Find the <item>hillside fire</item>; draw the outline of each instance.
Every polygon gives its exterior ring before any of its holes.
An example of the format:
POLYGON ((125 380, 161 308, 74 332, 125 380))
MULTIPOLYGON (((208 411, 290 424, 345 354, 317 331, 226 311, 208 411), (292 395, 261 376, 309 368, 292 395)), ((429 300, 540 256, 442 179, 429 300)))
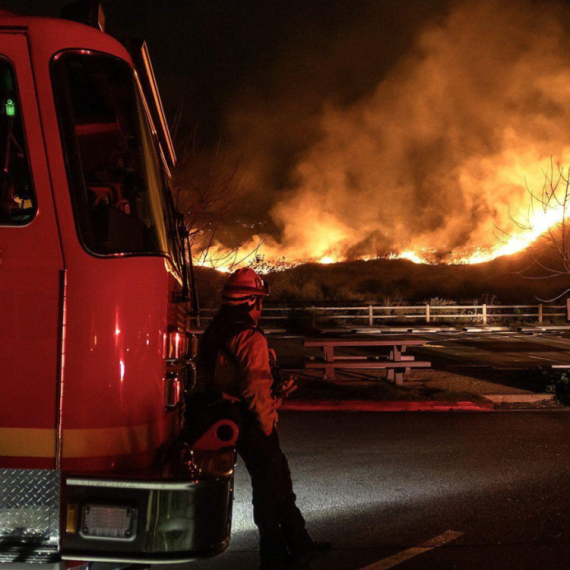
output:
MULTIPOLYGON (((256 268, 263 273, 283 271, 301 263, 310 263, 329 264, 358 259, 367 261, 374 259, 403 259, 419 264, 471 265, 489 262, 500 257, 517 254, 531 247, 547 233, 558 231, 567 232, 565 225, 569 215, 565 198, 551 200, 555 203, 549 205, 541 212, 536 212, 532 203, 528 210, 533 212, 525 217, 524 226, 519 228, 519 232, 512 235, 501 232, 497 239, 498 243, 494 246, 486 248, 468 248, 458 249, 443 255, 436 249, 430 249, 423 247, 373 256, 348 257, 336 254, 332 245, 333 253, 322 257, 288 261, 284 255, 276 260, 269 256, 240 254, 240 250, 233 252, 218 248, 215 254, 211 254, 209 250, 199 255, 196 263, 201 266, 211 267, 225 273, 239 266, 259 262, 256 268), (236 263, 238 256, 241 260, 236 263)), ((251 246, 256 252, 264 251, 263 244, 255 247, 253 243, 245 246, 244 250, 251 246)), ((540 200, 535 197, 530 200, 540 200)))
MULTIPOLYGON (((277 160, 268 141, 276 135, 263 132, 269 117, 258 116, 255 110, 236 110, 232 119, 237 126, 246 118, 260 126, 255 134, 241 133, 256 165, 245 169, 254 196, 270 202, 269 216, 277 230, 253 236, 241 246, 239 258, 254 250, 269 260, 284 258, 291 263, 328 263, 359 259, 402 258, 416 263, 479 264, 523 250, 565 218, 565 204, 551 203, 544 209, 532 200, 540 195, 549 167, 567 164, 570 159, 570 108, 567 103, 570 86, 570 43, 563 26, 568 14, 558 5, 539 6, 529 2, 486 2, 460 2, 441 20, 426 23, 409 50, 378 83, 371 93, 348 105, 325 100, 313 124, 313 142, 299 154, 278 188, 266 174, 277 160)), ((231 249, 231 237, 215 247, 219 254, 198 258, 198 263, 223 269, 233 264, 215 262, 231 249)))

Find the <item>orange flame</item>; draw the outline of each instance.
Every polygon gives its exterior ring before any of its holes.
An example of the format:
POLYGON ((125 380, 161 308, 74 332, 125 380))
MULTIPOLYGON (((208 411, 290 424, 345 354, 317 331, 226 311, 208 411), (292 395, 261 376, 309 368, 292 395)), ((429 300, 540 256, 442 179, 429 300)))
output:
MULTIPOLYGON (((533 210, 526 187, 540 192, 553 154, 563 164, 570 163, 570 104, 570 39, 563 24, 567 8, 560 3, 536 3, 526 0, 465 0, 455 3, 446 17, 426 25, 406 54, 365 95, 349 104, 335 105, 334 99, 324 103, 309 125, 315 136, 296 156, 284 186, 278 187, 271 174, 282 161, 273 155, 276 124, 283 125, 282 137, 288 132, 284 121, 267 120, 268 107, 256 105, 238 116, 257 129, 236 129, 251 161, 251 185, 265 195, 272 192, 270 215, 280 237, 255 236, 239 255, 255 250, 271 261, 284 257, 291 263, 315 262, 328 263, 357 259, 405 259, 417 263, 478 264, 525 250, 566 216, 563 206, 533 210), (524 220, 525 231, 512 218, 524 220), (529 213, 528 220, 517 212, 529 213)), ((232 266, 227 260, 215 266, 225 271, 232 266)), ((272 271, 270 263, 262 271, 272 271)), ((198 263, 211 264, 207 258, 198 263)), ((295 125, 295 117, 286 116, 295 125)))
POLYGON ((474 265, 489 262, 503 256, 513 255, 531 247, 541 236, 562 224, 564 219, 570 217, 570 212, 565 209, 562 199, 562 203, 555 203, 538 212, 529 207, 529 214, 521 225, 518 232, 502 237, 495 246, 485 248, 480 247, 455 251, 447 255, 439 255, 435 248, 430 249, 425 247, 409 248, 382 256, 364 256, 349 258, 335 251, 334 243, 326 243, 328 254, 317 257, 286 261, 283 253, 276 244, 256 246, 254 241, 233 256, 222 248, 216 250, 224 252, 220 257, 223 261, 218 261, 205 255, 195 261, 197 265, 211 267, 222 272, 228 272, 244 265, 251 265, 259 272, 264 274, 276 271, 283 271, 303 263, 317 263, 326 265, 350 260, 359 259, 367 261, 382 258, 393 260, 402 259, 418 264, 474 265), (255 248, 257 263, 253 262, 246 252, 248 247, 255 248), (232 261, 239 258, 239 264, 232 261), (275 256, 275 252, 281 255, 275 256), (275 261, 278 256, 279 262, 275 261))

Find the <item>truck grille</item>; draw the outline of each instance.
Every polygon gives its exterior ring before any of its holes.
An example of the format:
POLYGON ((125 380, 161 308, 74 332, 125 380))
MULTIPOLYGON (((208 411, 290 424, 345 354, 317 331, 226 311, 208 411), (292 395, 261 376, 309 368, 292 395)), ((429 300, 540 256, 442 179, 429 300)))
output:
POLYGON ((44 558, 57 551, 59 546, 59 511, 60 489, 60 473, 53 470, 0 469, 0 560, 30 561, 37 557, 44 558))

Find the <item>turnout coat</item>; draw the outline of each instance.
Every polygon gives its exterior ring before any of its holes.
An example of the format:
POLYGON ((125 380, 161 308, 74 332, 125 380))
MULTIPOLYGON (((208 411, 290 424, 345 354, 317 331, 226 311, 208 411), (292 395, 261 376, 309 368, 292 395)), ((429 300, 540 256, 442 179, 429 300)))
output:
POLYGON ((208 380, 209 388, 229 399, 241 401, 251 417, 255 418, 263 432, 267 435, 271 434, 278 420, 277 409, 279 402, 272 394, 274 380, 271 368, 271 355, 265 335, 248 314, 236 307, 223 306, 205 332, 201 346, 201 358, 209 369, 208 380))

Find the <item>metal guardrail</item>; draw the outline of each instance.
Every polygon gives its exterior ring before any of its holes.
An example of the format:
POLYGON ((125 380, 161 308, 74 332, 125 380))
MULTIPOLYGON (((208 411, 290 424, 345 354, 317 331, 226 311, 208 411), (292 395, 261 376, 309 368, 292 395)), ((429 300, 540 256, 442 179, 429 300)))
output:
MULTIPOLYGON (((436 305, 425 304, 421 305, 397 306, 380 306, 372 305, 362 306, 320 307, 316 306, 308 307, 265 307, 262 321, 285 321, 290 319, 294 316, 310 320, 312 326, 316 326, 319 320, 327 319, 357 321, 366 321, 369 326, 374 326, 377 321, 405 319, 421 320, 430 323, 439 320, 461 319, 479 323, 485 325, 491 320, 495 321, 512 318, 531 318, 540 324, 553 317, 567 316, 567 306, 546 304, 530 305, 436 305)), ((202 309, 200 320, 205 321, 210 320, 217 309, 202 309)))

